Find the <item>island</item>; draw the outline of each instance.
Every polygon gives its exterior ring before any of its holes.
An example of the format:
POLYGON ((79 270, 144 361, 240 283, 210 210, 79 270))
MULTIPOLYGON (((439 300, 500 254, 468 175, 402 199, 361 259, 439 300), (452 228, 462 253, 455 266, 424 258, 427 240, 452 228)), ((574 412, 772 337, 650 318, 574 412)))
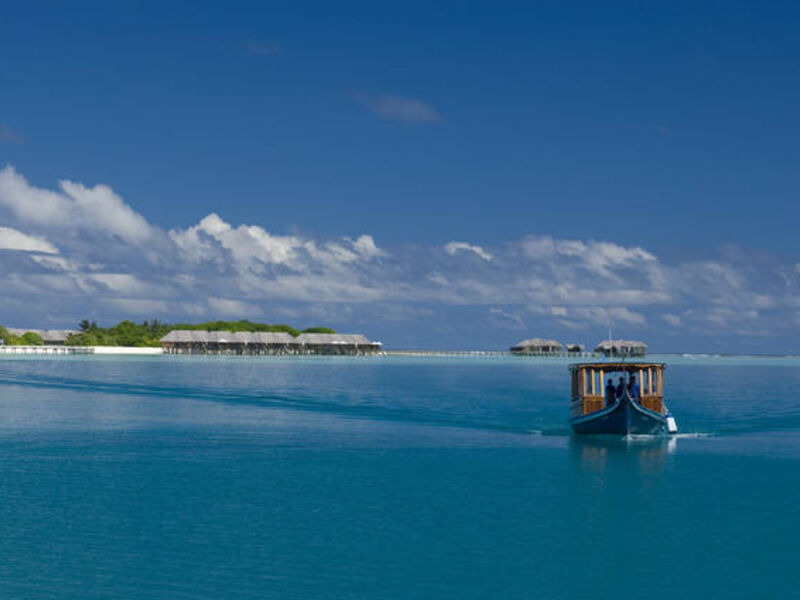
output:
POLYGON ((18 350, 22 353, 38 353, 35 348, 40 347, 42 351, 60 349, 66 354, 87 354, 125 353, 148 354, 159 353, 170 354, 271 355, 355 355, 376 354, 382 351, 382 343, 368 340, 363 334, 341 334, 330 328, 315 326, 300 330, 285 324, 255 323, 247 320, 233 321, 212 321, 194 324, 185 323, 167 324, 155 319, 138 324, 127 319, 109 328, 99 327, 95 321, 83 319, 76 330, 50 330, 7 328, 0 326, 0 345, 11 351, 18 350))

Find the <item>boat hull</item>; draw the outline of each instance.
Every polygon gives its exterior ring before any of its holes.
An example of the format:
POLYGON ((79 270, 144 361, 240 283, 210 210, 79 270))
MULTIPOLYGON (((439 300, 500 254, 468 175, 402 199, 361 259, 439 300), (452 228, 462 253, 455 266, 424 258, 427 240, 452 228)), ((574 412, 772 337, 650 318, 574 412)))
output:
POLYGON ((574 431, 579 434, 645 435, 658 435, 667 433, 667 416, 647 409, 632 401, 626 393, 622 398, 610 407, 595 412, 570 419, 570 424, 574 431))

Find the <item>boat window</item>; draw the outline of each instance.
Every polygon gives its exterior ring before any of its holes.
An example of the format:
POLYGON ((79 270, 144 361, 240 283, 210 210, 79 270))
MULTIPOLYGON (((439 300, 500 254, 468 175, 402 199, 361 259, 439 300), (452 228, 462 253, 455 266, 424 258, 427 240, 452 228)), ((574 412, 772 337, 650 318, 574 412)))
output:
POLYGON ((582 370, 583 394, 585 396, 604 396, 604 389, 605 385, 603 378, 604 374, 602 369, 587 368, 582 370))
POLYGON ((659 388, 661 373, 659 367, 649 367, 641 371, 641 386, 642 394, 651 396, 654 395, 660 395, 659 388))

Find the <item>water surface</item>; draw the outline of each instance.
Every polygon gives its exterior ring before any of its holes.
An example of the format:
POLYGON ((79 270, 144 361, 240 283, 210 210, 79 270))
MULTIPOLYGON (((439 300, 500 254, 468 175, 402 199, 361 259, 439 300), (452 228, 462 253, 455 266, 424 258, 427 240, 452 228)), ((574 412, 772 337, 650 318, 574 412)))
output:
POLYGON ((0 359, 0 598, 605 598, 786 597, 797 589, 800 482, 800 359, 667 358, 667 399, 682 432, 673 440, 586 440, 573 437, 567 429, 569 377, 565 360, 509 357, 475 358, 364 358, 34 357, 0 359))

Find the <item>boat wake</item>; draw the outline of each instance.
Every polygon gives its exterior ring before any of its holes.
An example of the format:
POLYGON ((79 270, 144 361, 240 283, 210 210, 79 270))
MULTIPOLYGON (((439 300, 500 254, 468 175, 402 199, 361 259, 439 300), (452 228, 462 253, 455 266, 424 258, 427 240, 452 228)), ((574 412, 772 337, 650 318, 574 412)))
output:
POLYGON ((228 392, 217 389, 181 386, 156 386, 39 375, 34 377, 0 372, 0 384, 71 391, 96 394, 151 397, 188 400, 317 413, 350 418, 434 426, 462 428, 518 435, 540 436, 546 435, 544 431, 510 424, 501 420, 477 419, 472 415, 460 411, 427 410, 423 407, 388 406, 373 398, 350 398, 351 402, 342 403, 340 398, 306 396, 244 391, 228 392))
POLYGON ((628 442, 641 442, 645 443, 653 441, 659 441, 669 439, 669 437, 663 434, 659 433, 660 434, 628 434, 621 437, 622 440, 628 442))
POLYGON ((637 434, 629 434, 622 437, 623 441, 634 442, 646 442, 654 440, 677 439, 702 439, 711 437, 715 434, 704 432, 690 432, 688 433, 681 433, 665 435, 663 434, 645 435, 637 434))

